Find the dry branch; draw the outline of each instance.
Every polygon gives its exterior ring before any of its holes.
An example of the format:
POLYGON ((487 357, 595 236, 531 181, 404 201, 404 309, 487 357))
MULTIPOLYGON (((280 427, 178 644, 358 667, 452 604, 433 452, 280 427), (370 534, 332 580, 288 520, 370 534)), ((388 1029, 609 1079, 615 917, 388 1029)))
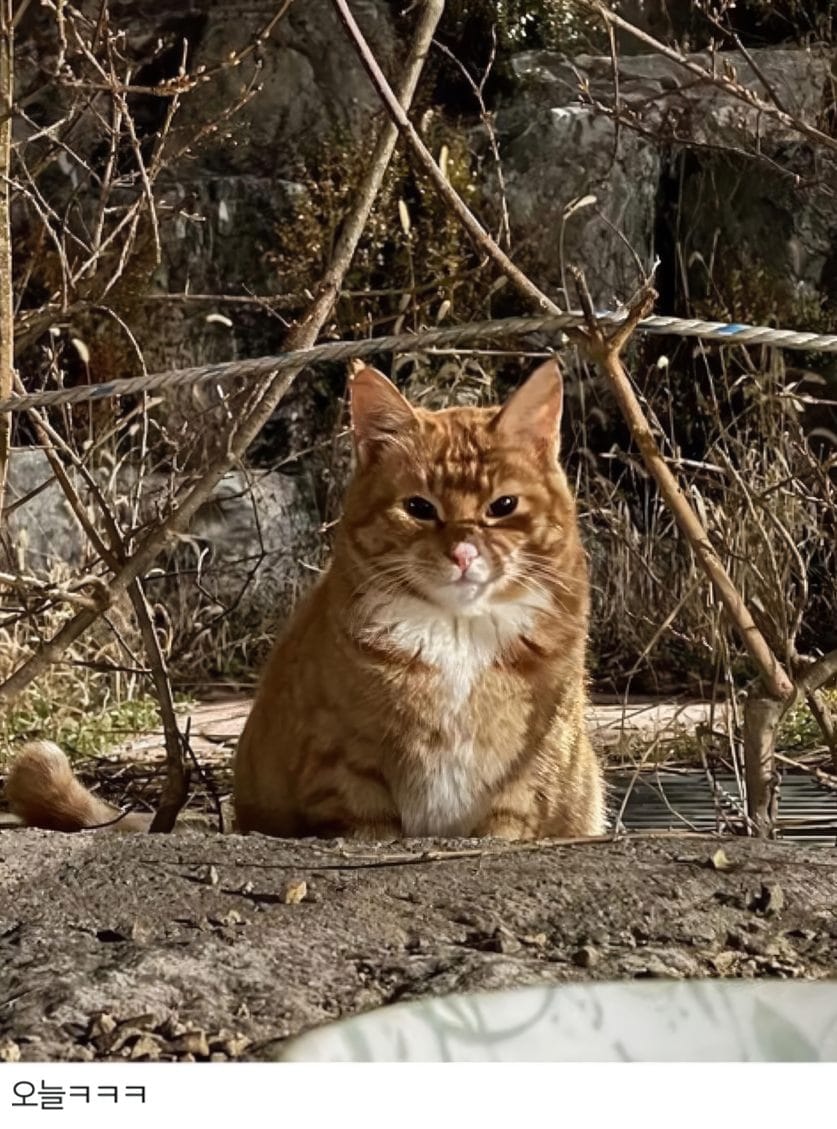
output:
POLYGON ((837 150, 837 139, 820 129, 789 113, 782 107, 763 77, 749 52, 741 50, 757 77, 761 79, 771 97, 768 101, 739 82, 729 73, 707 69, 680 51, 667 45, 622 17, 606 5, 595 0, 576 0, 577 6, 599 15, 609 29, 617 28, 651 49, 655 53, 673 62, 701 81, 718 88, 766 116, 771 117, 787 128, 795 130, 817 144, 832 150, 837 150))
POLYGON ((393 121, 409 143, 439 193, 466 229, 478 247, 486 253, 527 298, 540 308, 553 313, 561 313, 559 307, 536 287, 524 272, 520 270, 491 237, 479 221, 468 208, 441 170, 413 126, 400 100, 394 93, 376 60, 353 16, 346 0, 334 0, 338 14, 345 27, 362 63, 393 121))
POLYGON ((166 754, 166 777, 159 805, 149 829, 152 832, 168 832, 173 829, 178 814, 188 798, 189 778, 186 739, 179 729, 172 690, 164 653, 156 632, 151 609, 140 580, 136 579, 130 586, 128 591, 141 634, 153 682, 163 729, 166 754))
POLYGON ((797 680, 797 687, 800 695, 805 695, 811 712, 821 731, 831 757, 832 770, 837 772, 837 726, 829 703, 821 692, 827 685, 837 679, 837 648, 811 664, 797 680))
POLYGON ((650 426, 635 395, 629 378, 620 358, 621 351, 640 319, 648 313, 656 296, 650 284, 646 284, 631 305, 628 318, 622 326, 609 333, 599 328, 581 272, 575 271, 583 307, 588 317, 587 331, 572 331, 571 336, 579 340, 591 358, 607 375, 616 399, 646 466, 654 478, 667 505, 705 572, 710 579, 739 635, 754 661, 769 695, 779 701, 791 700, 795 693, 793 684, 755 623, 745 603, 711 543, 707 531, 686 498, 657 444, 650 426))
POLYGON ((837 773, 837 728, 829 705, 822 693, 818 690, 808 691, 806 696, 810 710, 819 727, 830 754, 832 772, 837 773))
POLYGON ((827 686, 829 682, 837 678, 837 648, 811 664, 797 680, 797 684, 801 692, 806 693, 815 692, 827 686))
MULTIPOLYGON (((0 398, 4 399, 11 395, 14 376, 14 307, 12 262, 10 173, 12 130, 11 112, 14 100, 14 57, 13 53, 14 29, 12 0, 0 0, 0 111, 3 115, 0 121, 0 398)), ((11 418, 0 419, 0 510, 2 506, 9 454, 11 431, 11 418)))
POLYGON ((588 324, 587 331, 574 331, 571 335, 583 345, 589 355, 607 374, 616 399, 646 466, 653 476, 665 502, 719 596, 729 617, 759 670, 760 680, 749 696, 744 709, 743 739, 748 815, 757 834, 766 837, 771 834, 776 814, 776 791, 775 740, 777 727, 785 708, 797 698, 795 687, 754 621, 744 601, 710 541, 707 531, 686 498, 661 452, 634 392, 620 356, 621 351, 641 318, 649 311, 656 295, 648 281, 631 304, 628 317, 623 326, 609 333, 598 325, 583 275, 577 269, 574 273, 588 324))
POLYGON ((754 693, 748 697, 744 707, 743 741, 748 814, 754 825, 757 834, 762 837, 770 837, 775 823, 778 796, 775 754, 776 731, 783 712, 781 701, 754 693))

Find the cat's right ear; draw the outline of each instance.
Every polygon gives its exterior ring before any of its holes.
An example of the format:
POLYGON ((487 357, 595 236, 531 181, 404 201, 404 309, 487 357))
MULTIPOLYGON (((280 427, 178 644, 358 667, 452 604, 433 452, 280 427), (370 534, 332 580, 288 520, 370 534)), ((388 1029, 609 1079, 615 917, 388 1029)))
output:
POLYGON ((373 367, 362 367, 351 375, 349 384, 351 421, 358 458, 361 463, 368 463, 382 446, 399 443, 405 432, 416 422, 416 415, 412 407, 387 377, 373 367))

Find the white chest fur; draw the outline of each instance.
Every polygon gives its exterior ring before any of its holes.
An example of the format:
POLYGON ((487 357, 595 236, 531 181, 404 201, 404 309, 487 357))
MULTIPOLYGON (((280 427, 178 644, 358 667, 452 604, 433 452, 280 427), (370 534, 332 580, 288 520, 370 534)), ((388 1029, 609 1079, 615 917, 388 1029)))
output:
POLYGON ((530 629, 538 607, 530 603, 509 602, 475 614, 457 614, 411 596, 397 596, 370 609, 367 631, 372 635, 386 635, 388 642, 406 654, 416 656, 424 664, 438 673, 439 689, 452 711, 457 712, 467 701, 477 679, 503 652, 511 643, 530 629))
POLYGON ((388 643, 415 657, 436 673, 436 689, 443 722, 439 730, 439 747, 422 749, 423 757, 404 781, 396 798, 400 808, 404 834, 415 836, 468 834, 479 814, 486 782, 481 753, 475 742, 469 706, 471 694, 480 677, 513 641, 528 630, 538 609, 530 604, 506 603, 473 615, 454 614, 411 596, 399 596, 370 608, 367 631, 372 635, 385 635, 388 643))
POLYGON ((404 834, 408 836, 463 836, 469 834, 479 814, 484 785, 476 763, 478 753, 473 740, 461 735, 454 729, 444 734, 442 746, 437 750, 427 750, 430 755, 422 767, 417 766, 403 784, 397 797, 404 834))

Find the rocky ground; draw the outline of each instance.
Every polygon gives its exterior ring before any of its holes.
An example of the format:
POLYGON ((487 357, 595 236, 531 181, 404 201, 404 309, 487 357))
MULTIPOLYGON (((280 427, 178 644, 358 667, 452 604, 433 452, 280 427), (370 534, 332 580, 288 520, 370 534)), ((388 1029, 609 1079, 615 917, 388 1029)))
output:
POLYGON ((288 1037, 336 1018, 418 996, 570 980, 651 977, 827 977, 837 968, 837 860, 830 851, 783 844, 690 837, 659 837, 575 845, 546 844, 517 848, 491 842, 390 844, 297 843, 186 832, 170 837, 111 836, 98 833, 70 836, 10 829, 0 832, 0 1060, 183 1059, 271 1058, 288 1037))

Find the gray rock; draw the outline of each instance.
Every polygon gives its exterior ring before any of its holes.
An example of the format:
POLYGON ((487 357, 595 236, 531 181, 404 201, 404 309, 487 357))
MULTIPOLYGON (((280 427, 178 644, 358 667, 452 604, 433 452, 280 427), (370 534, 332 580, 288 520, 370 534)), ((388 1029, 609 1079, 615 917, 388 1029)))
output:
POLYGON ((94 558, 87 549, 86 540, 74 515, 52 473, 48 460, 41 449, 12 449, 9 460, 5 504, 11 508, 6 524, 7 567, 11 566, 40 577, 48 576, 61 564, 65 564, 68 572, 85 570, 94 558))
MULTIPOLYGON (((285 609, 294 598, 300 586, 307 586, 312 560, 317 550, 318 518, 312 495, 304 478, 292 478, 273 472, 232 472, 222 479, 209 502, 198 511, 188 534, 182 538, 176 564, 189 562, 199 574, 204 596, 226 606, 238 605, 238 615, 245 616, 251 608, 285 609)), ((183 597, 187 605, 194 596, 187 590, 183 597)))
POLYGON ((570 282, 570 298, 565 297, 569 265, 582 266, 595 302, 605 306, 629 298, 639 281, 634 252, 645 265, 652 258, 656 195, 661 169, 661 156, 655 145, 640 136, 622 131, 617 152, 615 126, 606 116, 593 109, 569 102, 549 106, 525 97, 497 115, 497 132, 503 158, 513 245, 518 259, 539 283, 564 306, 578 305, 570 282), (573 207, 586 197, 593 197, 583 206, 573 207))
MULTIPOLYGON (((833 177, 833 161, 821 147, 818 152, 791 126, 713 85, 696 79, 675 62, 653 54, 626 56, 619 59, 619 105, 624 122, 618 133, 606 111, 615 101, 611 58, 582 56, 570 60, 555 52, 535 51, 518 54, 512 65, 523 90, 498 117, 498 131, 508 163, 509 205, 520 258, 562 299, 563 267, 573 262, 583 265, 595 300, 604 306, 631 294, 639 277, 631 248, 644 266, 651 262, 659 210, 660 177, 672 158, 687 152, 691 161, 682 178, 677 214, 689 217, 679 234, 682 261, 695 277, 694 293, 705 291, 707 275, 717 266, 721 293, 729 285, 731 269, 745 271, 754 297, 762 270, 764 294, 777 293, 790 301, 826 294, 836 285, 827 276, 837 225, 827 184, 833 177), (574 200, 593 195, 597 201, 571 214, 574 200)), ((765 82, 791 116, 815 126, 831 81, 829 53, 822 51, 772 48, 751 51, 754 67, 738 52, 693 55, 689 58, 721 75, 728 73, 766 102, 765 82)))
MULTIPOLYGON (((622 57, 619 61, 619 103, 622 110, 639 114, 644 127, 659 132, 661 140, 710 145, 748 145, 757 140, 775 143, 797 139, 798 133, 792 127, 709 82, 703 82, 678 63, 655 53, 622 57)), ((810 125, 816 124, 822 109, 822 100, 830 75, 830 54, 824 50, 768 48, 748 52, 759 73, 740 52, 695 53, 688 60, 719 76, 729 75, 764 101, 771 102, 765 91, 765 82, 790 115, 810 125)), ((613 64, 609 57, 580 55, 571 60, 556 52, 534 51, 519 54, 512 61, 513 70, 532 98, 551 107, 593 103, 611 107, 614 102, 613 64)))
MULTIPOLYGON (((147 585, 151 598, 164 604, 173 623, 194 627, 208 611, 214 616, 230 609, 233 630, 269 609, 272 619, 282 615, 311 577, 310 566, 318 546, 319 517, 309 482, 303 477, 290 477, 273 471, 233 472, 224 477, 207 503, 199 509, 188 532, 163 554, 147 585)), ((64 578, 89 570, 97 560, 51 472, 46 456, 38 449, 14 449, 9 465, 8 503, 23 502, 12 510, 7 523, 9 564, 41 577, 64 578)), ((99 475, 117 509, 124 508, 134 477, 129 466, 111 481, 103 470, 99 475)), ((143 489, 149 516, 166 495, 168 479, 150 477, 143 489)), ((76 482, 91 518, 96 522, 96 511, 84 487, 76 482)))

